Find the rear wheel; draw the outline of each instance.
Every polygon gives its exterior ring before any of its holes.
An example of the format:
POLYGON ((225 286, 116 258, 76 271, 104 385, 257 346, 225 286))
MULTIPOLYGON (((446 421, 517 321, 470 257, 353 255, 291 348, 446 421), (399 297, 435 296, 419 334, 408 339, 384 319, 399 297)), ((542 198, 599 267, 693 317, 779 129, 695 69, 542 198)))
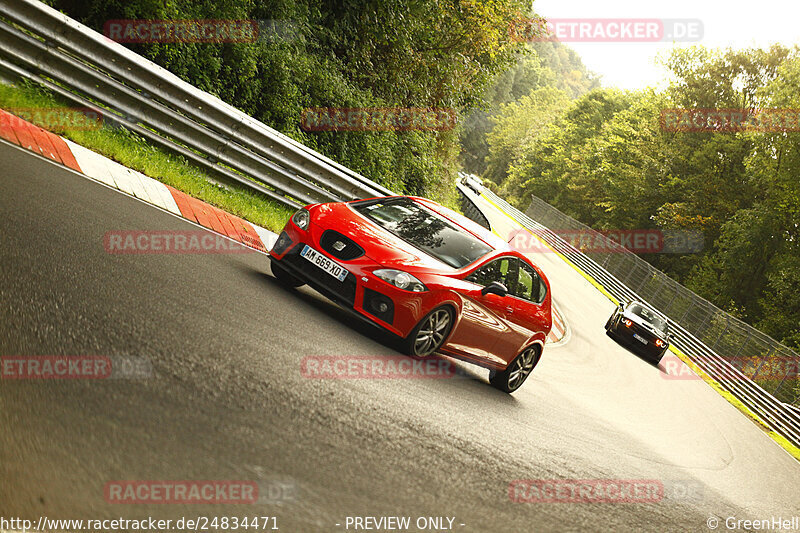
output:
POLYGON ((522 351, 508 366, 505 370, 490 373, 490 381, 491 385, 498 389, 508 393, 514 392, 522 385, 538 362, 540 355, 540 350, 538 345, 533 345, 522 351))
POLYGON ((443 345, 453 327, 454 315, 450 308, 446 307, 439 307, 431 312, 423 318, 406 338, 404 342, 404 351, 408 354, 415 357, 424 357, 433 353, 443 345))
POLYGON ((276 279, 283 285, 294 288, 299 287, 306 283, 286 270, 273 259, 271 262, 271 270, 276 279))

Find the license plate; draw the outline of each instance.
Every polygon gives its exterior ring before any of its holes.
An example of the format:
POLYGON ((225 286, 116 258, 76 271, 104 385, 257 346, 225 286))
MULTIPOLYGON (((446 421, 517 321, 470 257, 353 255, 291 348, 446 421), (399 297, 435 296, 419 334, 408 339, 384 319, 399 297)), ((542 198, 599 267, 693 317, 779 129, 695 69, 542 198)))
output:
POLYGON ((349 271, 334 261, 326 257, 309 246, 305 245, 300 255, 313 264, 340 281, 341 283, 347 276, 349 271))
POLYGON ((634 338, 644 344, 648 344, 648 342, 646 339, 639 335, 635 333, 633 335, 634 338))

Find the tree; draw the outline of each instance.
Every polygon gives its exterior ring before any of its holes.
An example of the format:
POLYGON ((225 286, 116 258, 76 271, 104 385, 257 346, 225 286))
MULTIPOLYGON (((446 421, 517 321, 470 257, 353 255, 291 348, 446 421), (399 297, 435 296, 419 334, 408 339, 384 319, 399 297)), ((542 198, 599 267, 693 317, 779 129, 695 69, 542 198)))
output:
POLYGON ((491 118, 494 126, 487 136, 489 148, 488 165, 484 176, 498 183, 505 179, 508 169, 516 159, 517 155, 527 146, 531 145, 541 134, 546 126, 565 111, 570 101, 566 93, 558 89, 550 87, 541 87, 508 104, 501 105, 498 115, 491 118))

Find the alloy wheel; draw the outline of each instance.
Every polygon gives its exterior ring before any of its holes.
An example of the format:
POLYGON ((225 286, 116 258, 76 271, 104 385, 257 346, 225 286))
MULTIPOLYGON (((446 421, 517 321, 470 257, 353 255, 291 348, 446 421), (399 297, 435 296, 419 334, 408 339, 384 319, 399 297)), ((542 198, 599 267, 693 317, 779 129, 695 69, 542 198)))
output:
POLYGON ((450 313, 445 309, 439 309, 426 317, 416 336, 414 343, 414 351, 416 355, 424 356, 431 353, 440 347, 449 331, 449 327, 452 321, 450 313))

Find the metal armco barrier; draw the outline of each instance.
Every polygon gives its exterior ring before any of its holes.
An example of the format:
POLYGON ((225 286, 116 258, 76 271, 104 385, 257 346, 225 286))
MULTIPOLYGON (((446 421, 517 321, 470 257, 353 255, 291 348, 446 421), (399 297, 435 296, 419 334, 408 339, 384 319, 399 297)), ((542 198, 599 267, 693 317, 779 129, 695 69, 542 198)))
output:
POLYGON ((460 206, 465 216, 475 222, 487 229, 491 229, 490 223, 480 210, 475 205, 464 193, 459 187, 458 189, 460 201, 460 206))
POLYGON ((24 79, 43 85, 72 104, 97 109, 103 117, 186 159, 206 171, 221 184, 242 186, 265 195, 287 206, 388 195, 391 191, 276 131, 211 95, 196 88, 164 69, 61 13, 35 0, 4 0, 0 9, 0 78, 7 81, 24 79))
MULTIPOLYGON (((623 259, 607 258, 613 256, 626 257, 626 250, 603 254, 607 257, 602 264, 565 241, 551 227, 562 231, 578 229, 601 235, 535 197, 526 215, 487 189, 483 194, 591 277, 619 301, 643 301, 664 313, 668 318, 673 344, 689 357, 700 368, 743 403, 769 427, 795 445, 800 447, 800 410, 790 404, 798 402, 794 395, 783 402, 758 383, 758 373, 767 359, 779 353, 793 359, 795 363, 793 376, 790 369, 773 393, 785 384, 787 392, 797 385, 797 354, 786 347, 744 324, 748 328, 753 329, 749 342, 741 344, 732 353, 722 349, 729 345, 716 342, 707 343, 708 337, 700 338, 695 334, 702 322, 708 328, 714 316, 701 320, 684 307, 680 313, 674 303, 677 298, 671 295, 678 292, 675 285, 691 294, 692 301, 701 302, 701 298, 649 265, 652 276, 667 278, 669 283, 657 278, 637 286, 642 292, 635 290, 628 285, 624 278, 631 279, 631 268, 626 266, 619 278, 610 272, 609 265, 623 259), (752 375, 747 375, 729 362, 732 358, 751 356, 760 360, 752 375), (757 344, 753 339, 765 337, 771 341, 771 346, 757 344), (649 290, 645 287, 657 287, 659 294, 649 290), (664 304, 668 299, 673 305, 664 304)), ((722 339, 732 328, 723 325, 717 329, 716 340, 722 339)), ((727 321, 728 326, 737 319, 729 317, 727 321)), ((726 314, 715 308, 718 316, 726 314)), ((628 251, 638 261, 645 262, 628 251)))

